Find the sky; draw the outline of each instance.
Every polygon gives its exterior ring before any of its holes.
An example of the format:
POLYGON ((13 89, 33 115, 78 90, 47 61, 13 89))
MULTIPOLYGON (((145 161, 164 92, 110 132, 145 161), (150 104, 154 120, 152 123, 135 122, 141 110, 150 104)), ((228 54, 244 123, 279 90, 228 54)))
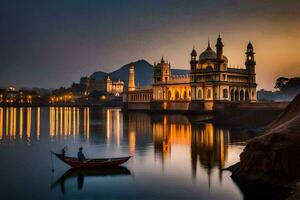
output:
POLYGON ((0 0, 0 87, 14 86, 19 87, 34 87, 55 88, 61 86, 69 86, 73 82, 78 82, 81 76, 86 76, 96 71, 103 71, 110 72, 127 63, 141 59, 145 59, 151 63, 159 60, 162 56, 171 62, 171 67, 189 69, 190 53, 194 45, 199 54, 206 49, 208 37, 214 46, 217 37, 220 32, 224 45, 224 52, 232 66, 244 66, 246 46, 249 40, 253 43, 257 64, 256 70, 257 74, 258 89, 262 88, 272 90, 277 77, 282 76, 289 77, 300 76, 300 11, 300 0, 294 0, 217 0, 213 1, 209 0, 126 0, 47 0, 0 0))

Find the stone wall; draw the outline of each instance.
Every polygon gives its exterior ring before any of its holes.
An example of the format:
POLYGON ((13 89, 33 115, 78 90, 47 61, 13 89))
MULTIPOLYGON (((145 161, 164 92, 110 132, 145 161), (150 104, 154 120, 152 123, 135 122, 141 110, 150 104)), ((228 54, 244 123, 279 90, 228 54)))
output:
POLYGON ((222 113, 237 110, 283 110, 288 104, 288 102, 237 102, 211 101, 205 102, 201 100, 186 101, 182 100, 183 101, 168 101, 162 102, 164 101, 141 102, 131 102, 125 104, 125 109, 132 110, 144 110, 149 111, 156 112, 169 111, 167 112, 177 111, 195 113, 199 113, 213 111, 222 113))

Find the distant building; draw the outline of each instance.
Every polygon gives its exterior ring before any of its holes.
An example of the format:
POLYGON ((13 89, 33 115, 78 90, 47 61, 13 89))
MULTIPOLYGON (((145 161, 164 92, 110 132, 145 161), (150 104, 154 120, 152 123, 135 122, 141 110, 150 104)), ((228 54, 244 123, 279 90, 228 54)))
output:
POLYGON ((112 81, 109 76, 108 76, 106 80, 106 92, 111 93, 118 95, 121 93, 123 93, 124 89, 124 81, 119 80, 115 82, 112 81))
POLYGON ((84 93, 88 94, 92 92, 93 91, 102 91, 118 95, 124 91, 124 85, 125 85, 124 81, 119 80, 115 82, 111 80, 109 76, 104 80, 98 80, 88 77, 82 77, 80 80, 80 84, 84 86, 86 92, 84 93))
MULTIPOLYGON (((256 102, 256 86, 257 88, 255 69, 256 62, 254 58, 254 54, 253 45, 249 42, 246 51, 246 59, 244 68, 231 68, 228 64, 228 59, 223 53, 223 44, 220 35, 217 39, 216 48, 216 52, 211 48, 209 40, 206 50, 204 51, 197 58, 197 53, 194 47, 191 53, 190 68, 190 73, 185 75, 176 76, 172 76, 170 63, 165 61, 163 57, 159 63, 154 63, 154 67, 152 91, 152 95, 149 95, 149 89, 144 91, 140 89, 139 93, 133 92, 129 90, 125 99, 133 110, 136 102, 140 103, 144 101, 146 103, 150 102, 150 109, 153 110, 200 110, 204 111, 213 110, 219 104, 227 102, 256 102), (143 98, 145 95, 152 99, 143 98)), ((142 107, 140 104, 138 107, 142 107)), ((149 106, 144 106, 148 108, 149 106)))

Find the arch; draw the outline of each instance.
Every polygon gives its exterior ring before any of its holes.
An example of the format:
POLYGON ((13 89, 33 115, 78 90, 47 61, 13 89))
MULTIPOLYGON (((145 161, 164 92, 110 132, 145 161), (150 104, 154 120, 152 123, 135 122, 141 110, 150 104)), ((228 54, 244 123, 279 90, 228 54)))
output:
POLYGON ((223 98, 226 99, 228 98, 228 89, 223 89, 223 98))
POLYGON ((234 95, 235 101, 239 101, 239 92, 237 88, 235 91, 235 97, 234 95))
POLYGON ((248 101, 249 101, 249 92, 250 91, 246 90, 245 95, 245 100, 248 101))
POLYGON ((209 89, 207 89, 206 96, 207 99, 210 99, 211 97, 211 90, 209 89))
POLYGON ((203 99, 202 89, 198 89, 197 96, 198 99, 203 99))
POLYGON ((171 100, 172 96, 172 94, 170 90, 168 90, 167 97, 168 100, 171 100))
POLYGON ((183 95, 183 99, 187 99, 187 94, 186 90, 184 90, 183 95))
POLYGON ((175 100, 179 100, 180 99, 180 95, 177 89, 175 92, 175 100))
POLYGON ((231 101, 232 101, 236 100, 234 98, 234 89, 231 89, 230 96, 231 101))
POLYGON ((241 89, 240 94, 240 101, 244 101, 244 91, 245 90, 241 89))

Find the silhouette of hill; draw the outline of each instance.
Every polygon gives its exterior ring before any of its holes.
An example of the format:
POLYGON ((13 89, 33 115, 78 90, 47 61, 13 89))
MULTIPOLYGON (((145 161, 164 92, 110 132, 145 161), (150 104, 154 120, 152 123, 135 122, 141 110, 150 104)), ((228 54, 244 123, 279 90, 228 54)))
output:
MULTIPOLYGON (((148 86, 152 84, 153 78, 153 65, 146 61, 146 60, 142 59, 137 61, 132 64, 134 64, 135 74, 135 82, 137 86, 148 86)), ((98 80, 102 80, 108 75, 110 76, 112 80, 116 81, 119 79, 124 81, 127 86, 128 80, 128 79, 130 63, 127 64, 114 71, 110 73, 108 73, 101 71, 94 72, 90 77, 95 79, 98 80)), ((177 69, 172 69, 171 72, 174 75, 181 75, 189 73, 189 70, 177 69)))
POLYGON ((102 80, 106 78, 108 74, 108 73, 101 71, 96 71, 98 72, 95 72, 89 77, 97 80, 102 80))

